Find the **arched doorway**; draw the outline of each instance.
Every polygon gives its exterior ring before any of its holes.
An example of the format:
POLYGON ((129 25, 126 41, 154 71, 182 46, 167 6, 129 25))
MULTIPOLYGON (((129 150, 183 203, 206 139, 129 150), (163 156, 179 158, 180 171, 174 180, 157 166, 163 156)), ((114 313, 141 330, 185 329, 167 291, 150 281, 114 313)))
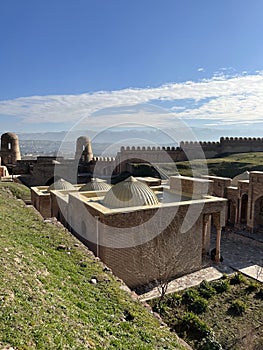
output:
POLYGON ((244 194, 241 199, 241 213, 240 217, 241 223, 242 223, 246 224, 247 220, 247 215, 248 199, 248 195, 246 194, 244 194))
POLYGON ((255 201, 254 210, 254 228, 263 228, 263 196, 261 196, 255 201))
POLYGON ((233 200, 229 199, 231 200, 228 200, 227 217, 227 222, 230 224, 234 225, 236 220, 236 204, 233 200))

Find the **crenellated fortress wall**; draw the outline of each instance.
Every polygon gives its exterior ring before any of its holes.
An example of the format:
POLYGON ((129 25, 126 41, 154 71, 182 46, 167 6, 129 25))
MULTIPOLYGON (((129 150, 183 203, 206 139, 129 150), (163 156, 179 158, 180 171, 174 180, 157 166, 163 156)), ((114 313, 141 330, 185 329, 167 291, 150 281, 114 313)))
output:
POLYGON ((194 159, 207 158, 212 158, 222 154, 233 153, 260 152, 263 152, 263 138, 221 137, 219 142, 201 142, 183 141, 180 143, 180 147, 131 147, 129 146, 121 148, 116 157, 119 164, 128 160, 130 161, 139 162, 162 163, 174 161, 174 162, 194 159))
POLYGON ((255 152, 262 152, 263 150, 263 138, 240 138, 234 137, 236 138, 230 137, 231 138, 225 137, 226 138, 222 137, 220 139, 221 149, 221 153, 234 153, 255 152))
POLYGON ((117 175, 124 171, 129 171, 138 163, 154 164, 159 163, 168 163, 196 159, 211 158, 225 154, 253 152, 263 152, 263 138, 221 137, 219 142, 195 142, 181 141, 179 147, 135 146, 122 147, 115 157, 93 157, 92 146, 90 139, 85 136, 78 137, 76 144, 76 154, 75 159, 65 159, 56 157, 39 157, 35 160, 20 160, 19 154, 17 154, 19 147, 18 139, 16 135, 12 133, 7 133, 2 135, 1 140, 1 148, 0 155, 2 158, 3 165, 11 165, 13 174, 26 175, 25 181, 29 185, 49 183, 54 176, 54 169, 56 164, 56 171, 69 181, 76 176, 76 172, 83 174, 94 174, 94 176, 106 176, 117 175), (8 157, 3 157, 8 153, 8 157))

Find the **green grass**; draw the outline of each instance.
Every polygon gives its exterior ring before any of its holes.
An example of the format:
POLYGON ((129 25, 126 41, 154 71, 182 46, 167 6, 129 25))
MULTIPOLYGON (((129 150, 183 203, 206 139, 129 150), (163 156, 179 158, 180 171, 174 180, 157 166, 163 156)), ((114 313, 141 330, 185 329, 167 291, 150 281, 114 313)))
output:
POLYGON ((26 201, 30 200, 31 197, 30 190, 29 188, 21 184, 12 182, 1 182, 0 180, 0 190, 5 191, 5 189, 9 190, 15 197, 23 200, 26 201))
MULTIPOLYGON (((259 294, 262 289, 262 284, 246 277, 239 279, 240 283, 231 284, 231 277, 225 278, 214 282, 206 283, 206 289, 209 290, 208 285, 215 291, 208 296, 207 300, 207 307, 201 313, 196 311, 195 322, 199 327, 209 330, 214 334, 216 341, 222 345, 223 349, 240 350, 257 350, 262 349, 263 339, 263 301, 259 294), (229 287, 218 290, 218 286, 223 282, 229 287)), ((162 302, 162 317, 166 323, 188 342, 192 345, 193 349, 203 349, 200 345, 201 339, 197 339, 200 335, 200 331, 195 334, 193 329, 187 330, 186 319, 189 318, 189 307, 202 296, 203 286, 201 286, 177 293, 167 295, 162 302)), ((150 303, 156 311, 160 306, 158 300, 152 300, 150 303)))
POLYGON ((134 301, 129 294, 121 289, 121 282, 105 269, 82 244, 63 228, 43 222, 32 208, 24 206, 22 202, 15 199, 10 191, 24 196, 27 191, 14 184, 0 184, 0 240, 1 244, 0 259, 0 349, 8 345, 20 350, 27 349, 147 349, 183 349, 178 340, 177 336, 166 327, 160 327, 159 323, 139 301, 134 301), (96 278, 97 284, 90 283, 92 278, 96 278), (63 245, 62 249, 58 249, 59 245, 63 245), (7 185, 11 191, 6 189, 7 185))
POLYGON ((181 175, 188 176, 193 176, 193 169, 196 175, 203 174, 207 166, 209 175, 228 177, 232 178, 241 173, 248 171, 263 171, 263 152, 253 152, 249 153, 244 153, 234 154, 227 156, 218 158, 214 158, 205 160, 197 160, 173 163, 161 163, 157 165, 170 176, 176 174, 177 169, 181 175))

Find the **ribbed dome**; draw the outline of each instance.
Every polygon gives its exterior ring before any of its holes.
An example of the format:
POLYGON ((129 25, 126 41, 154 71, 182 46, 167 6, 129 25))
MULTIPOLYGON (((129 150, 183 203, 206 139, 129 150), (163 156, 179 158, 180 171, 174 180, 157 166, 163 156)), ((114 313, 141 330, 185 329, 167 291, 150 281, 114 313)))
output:
POLYGON ((154 192, 145 184, 139 181, 132 177, 130 177, 125 180, 115 185, 108 191, 103 200, 103 204, 109 208, 119 208, 139 206, 153 205, 160 204, 154 192))
POLYGON ((232 179, 232 181, 231 185, 234 186, 238 186, 238 181, 241 180, 249 180, 249 172, 247 171, 244 172, 236 176, 232 179))
POLYGON ((75 190, 75 187, 69 182, 61 178, 49 186, 47 190, 49 193, 52 190, 65 190, 70 191, 75 190))
POLYGON ((80 188, 79 191, 107 191, 111 189, 111 186, 104 181, 104 180, 96 178, 95 178, 80 188))

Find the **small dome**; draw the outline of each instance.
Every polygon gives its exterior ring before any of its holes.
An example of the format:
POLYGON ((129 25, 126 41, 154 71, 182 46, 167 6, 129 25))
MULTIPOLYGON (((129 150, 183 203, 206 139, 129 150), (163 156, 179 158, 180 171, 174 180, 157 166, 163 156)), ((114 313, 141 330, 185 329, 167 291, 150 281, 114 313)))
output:
POLYGON ((65 190, 70 191, 75 190, 75 187, 69 182, 61 178, 49 186, 47 190, 49 193, 52 190, 65 190))
POLYGON ((238 181, 241 180, 249 180, 249 172, 247 171, 244 172, 236 176, 232 179, 232 181, 231 185, 234 186, 238 186, 238 181))
POLYGON ((84 142, 90 142, 90 141, 89 137, 85 136, 81 136, 77 138, 77 141, 84 142))
POLYGON ((145 184, 141 182, 136 180, 135 178, 131 176, 125 180, 115 185, 108 191, 103 200, 103 204, 109 208, 122 208, 127 207, 142 206, 153 205, 160 204, 154 192, 145 184))
POLYGON ((96 178, 95 178, 80 188, 79 191, 107 191, 111 189, 111 186, 104 181, 104 180, 96 178))
POLYGON ((18 139, 18 136, 14 133, 10 132, 9 132, 2 134, 2 138, 13 139, 18 139))

